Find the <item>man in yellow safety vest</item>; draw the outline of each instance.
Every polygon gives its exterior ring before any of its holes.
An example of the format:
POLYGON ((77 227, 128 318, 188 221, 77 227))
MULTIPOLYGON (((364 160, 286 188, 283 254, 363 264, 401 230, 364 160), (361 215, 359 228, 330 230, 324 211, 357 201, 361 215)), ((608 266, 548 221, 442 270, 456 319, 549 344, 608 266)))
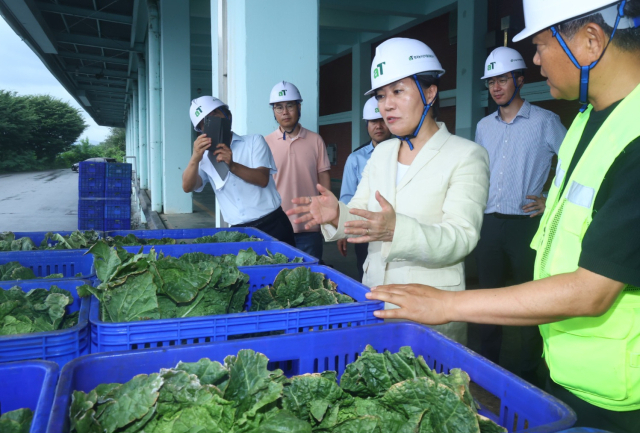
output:
POLYGON ((546 389, 571 406, 578 415, 578 425, 596 427, 616 432, 640 432, 640 120, 640 0, 524 0, 525 28, 513 41, 532 36, 537 49, 534 60, 547 80, 552 96, 557 99, 580 100, 583 105, 560 148, 558 166, 540 226, 530 246, 537 251, 533 281, 502 289, 450 292, 414 285, 391 285, 374 288, 368 297, 397 305, 402 308, 376 312, 377 317, 388 319, 408 319, 433 325, 456 321, 510 325, 539 325, 544 342, 544 356, 551 375, 546 389))

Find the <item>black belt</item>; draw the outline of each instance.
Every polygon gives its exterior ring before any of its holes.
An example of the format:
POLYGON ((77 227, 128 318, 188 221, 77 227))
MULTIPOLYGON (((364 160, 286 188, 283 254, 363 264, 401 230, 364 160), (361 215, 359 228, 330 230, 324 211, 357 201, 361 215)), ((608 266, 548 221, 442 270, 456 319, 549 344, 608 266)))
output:
POLYGON ((257 228, 259 226, 264 224, 268 224, 276 220, 281 217, 280 213, 284 213, 281 207, 278 207, 276 210, 251 222, 234 225, 231 227, 253 227, 257 228))
POLYGON ((499 219, 529 219, 532 217, 528 215, 522 215, 504 214, 493 212, 495 213, 489 213, 484 215, 492 216, 499 219))

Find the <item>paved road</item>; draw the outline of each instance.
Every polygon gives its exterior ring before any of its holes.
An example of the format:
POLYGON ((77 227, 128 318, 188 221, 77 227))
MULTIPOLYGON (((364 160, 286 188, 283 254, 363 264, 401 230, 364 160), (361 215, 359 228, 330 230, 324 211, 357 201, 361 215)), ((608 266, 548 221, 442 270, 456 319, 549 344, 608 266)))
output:
POLYGON ((49 171, 0 175, 0 231, 54 231, 73 230, 77 229, 78 183, 78 174, 67 169, 49 171))

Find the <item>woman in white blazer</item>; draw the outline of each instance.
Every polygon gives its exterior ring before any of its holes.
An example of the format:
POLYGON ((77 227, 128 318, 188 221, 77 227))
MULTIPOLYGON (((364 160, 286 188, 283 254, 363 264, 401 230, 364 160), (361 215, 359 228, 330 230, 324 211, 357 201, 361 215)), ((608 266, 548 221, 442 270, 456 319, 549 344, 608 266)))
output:
MULTIPOLYGON (((295 221, 306 222, 309 228, 320 223, 326 240, 333 241, 346 237, 351 244, 369 242, 369 253, 364 265, 364 283, 370 287, 385 284, 423 283, 447 291, 465 290, 464 259, 476 247, 488 194, 489 176, 488 155, 484 148, 470 141, 451 134, 443 123, 436 121, 438 82, 444 71, 434 53, 426 44, 413 39, 393 38, 378 46, 372 67, 372 89, 366 94, 375 94, 379 110, 392 133, 398 137, 379 144, 363 171, 362 180, 349 206, 338 201, 332 193, 318 185, 320 196, 298 198, 293 201, 300 206, 286 213, 306 213, 295 221)), ((461 343, 466 343, 466 323, 453 323, 433 327, 461 343)), ((397 308, 392 304, 386 304, 386 308, 397 308)))

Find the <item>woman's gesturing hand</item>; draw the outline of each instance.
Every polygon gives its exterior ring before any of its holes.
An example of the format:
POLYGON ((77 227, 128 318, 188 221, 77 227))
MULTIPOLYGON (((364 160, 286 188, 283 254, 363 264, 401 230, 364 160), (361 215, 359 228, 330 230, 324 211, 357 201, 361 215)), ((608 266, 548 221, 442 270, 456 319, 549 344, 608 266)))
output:
POLYGON ((359 237, 348 238, 348 242, 353 243, 365 243, 378 241, 391 242, 393 239, 396 223, 396 214, 391 204, 377 191, 375 196, 382 209, 381 212, 374 212, 361 209, 351 209, 349 213, 365 218, 365 220, 355 220, 345 222, 345 234, 359 237))
POLYGON ((367 299, 383 301, 396 305, 401 308, 374 311, 375 316, 382 319, 405 319, 429 325, 438 325, 447 323, 451 321, 446 314, 448 310, 446 301, 456 292, 446 292, 429 286, 417 284, 408 284, 404 285, 389 285, 374 287, 371 292, 366 294, 367 299))
POLYGON ((338 200, 332 192, 318 184, 317 188, 320 193, 319 196, 300 197, 292 199, 292 202, 298 206, 285 212, 288 216, 305 214, 293 221, 297 224, 306 222, 305 229, 310 229, 317 225, 330 223, 337 227, 339 218, 339 209, 338 200))

